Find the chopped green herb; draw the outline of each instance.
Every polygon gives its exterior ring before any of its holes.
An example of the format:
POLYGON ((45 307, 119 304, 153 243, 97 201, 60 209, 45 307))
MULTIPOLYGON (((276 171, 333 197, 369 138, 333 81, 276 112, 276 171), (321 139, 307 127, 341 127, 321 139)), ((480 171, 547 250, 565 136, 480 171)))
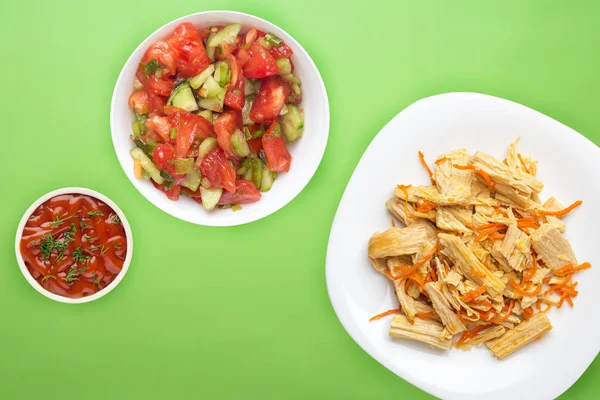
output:
POLYGON ((44 276, 41 280, 40 283, 43 287, 43 283, 47 280, 53 278, 51 279, 56 279, 56 276, 54 275, 46 275, 48 276, 44 276))
POLYGON ((38 244, 39 247, 43 256, 43 261, 48 261, 53 251, 57 252, 58 254, 57 258, 55 259, 55 263, 59 263, 64 257, 64 253, 70 243, 74 240, 74 236, 77 231, 74 223, 71 223, 71 231, 68 231, 63 234, 63 238, 60 240, 56 240, 53 235, 49 233, 44 235, 40 240, 38 244))
POLYGON ((100 253, 101 255, 105 253, 110 249, 109 247, 105 248, 104 249, 104 244, 102 244, 102 247, 100 253))
POLYGON ((85 252, 81 246, 79 247, 73 251, 73 253, 72 257, 74 262, 79 263, 86 263, 91 257, 87 254, 85 252))
POLYGON ((115 214, 111 214, 110 219, 111 224, 118 225, 120 222, 120 218, 115 214))
POLYGON ((89 217, 90 216, 99 216, 103 217, 104 215, 102 211, 97 209, 90 211, 87 213, 89 217))
POLYGON ((167 171, 163 169, 163 170, 160 171, 160 176, 163 177, 164 181, 164 185, 166 189, 170 189, 172 185, 174 182, 174 180, 171 174, 167 171))
POLYGON ((96 251, 100 249, 101 247, 97 245, 92 246, 90 247, 90 251, 96 251))
POLYGON ((79 221, 80 229, 83 231, 88 226, 82 218, 80 218, 79 221))
POLYGON ((68 282, 69 286, 73 286, 74 282, 79 280, 79 275, 80 275, 88 269, 88 267, 77 268, 74 264, 70 269, 67 275, 68 276, 61 278, 65 281, 68 282))
POLYGON ((147 76, 155 72, 160 66, 156 59, 153 59, 150 61, 145 65, 144 66, 144 70, 147 76))
POLYGON ((101 290, 103 287, 100 282, 99 282, 97 278, 96 273, 94 273, 92 274, 93 278, 93 284, 99 286, 97 287, 101 290))
POLYGON ((76 214, 75 212, 74 214, 68 217, 60 217, 57 215, 55 220, 51 221, 50 223, 51 227, 56 227, 60 225, 67 220, 74 217, 76 214))
POLYGON ((86 233, 83 237, 83 239, 89 242, 92 242, 98 238, 93 238, 89 236, 86 233))
POLYGON ((117 250, 121 249, 120 248, 120 245, 117 243, 116 243, 112 246, 117 250))

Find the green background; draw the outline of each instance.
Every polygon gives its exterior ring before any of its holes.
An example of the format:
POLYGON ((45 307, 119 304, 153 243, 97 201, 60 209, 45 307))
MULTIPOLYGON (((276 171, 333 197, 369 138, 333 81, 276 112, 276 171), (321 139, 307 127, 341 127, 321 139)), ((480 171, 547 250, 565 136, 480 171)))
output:
MULTIPOLYGON (((385 123, 405 107, 423 97, 450 91, 474 91, 502 97, 527 105, 558 120, 600 144, 598 125, 600 48, 599 7, 597 2, 535 1, 411 1, 363 2, 311 0, 224 0, 214 3, 192 0, 168 2, 111 0, 86 4, 79 1, 17 1, 5 3, 0 17, 2 96, 0 102, 3 137, 2 154, 3 176, 0 221, 2 228, 0 270, 0 399, 124 398, 353 398, 426 399, 433 398, 389 372, 360 349, 343 330, 329 303, 324 278, 326 248, 331 223, 347 181, 367 145, 385 123), (109 110, 113 86, 124 63, 136 46, 155 29, 182 15, 212 9, 230 9, 256 14, 284 28, 304 46, 319 67, 328 91, 331 109, 330 141, 322 163, 311 183, 295 200, 274 215, 249 225, 222 229, 191 225, 164 214, 143 198, 127 180, 112 149, 109 126, 109 110), (99 191, 113 199, 127 215, 135 237, 134 258, 127 276, 109 296, 85 306, 69 306, 50 301, 33 290, 21 275, 14 257, 14 235, 19 220, 30 203, 47 191, 66 186, 85 186, 99 191)), ((562 399, 592 399, 600 389, 600 362, 598 358, 562 399)))

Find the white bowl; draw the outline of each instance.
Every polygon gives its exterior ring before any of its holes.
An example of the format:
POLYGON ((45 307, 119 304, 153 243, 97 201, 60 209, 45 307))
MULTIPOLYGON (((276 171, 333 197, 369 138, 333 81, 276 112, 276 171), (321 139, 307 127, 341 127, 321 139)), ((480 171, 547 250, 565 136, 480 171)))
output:
POLYGON ((113 144, 120 163, 129 179, 142 195, 157 207, 171 215, 183 220, 197 224, 213 226, 228 226, 244 224, 260 219, 277 211, 296 197, 308 183, 318 168, 326 147, 329 131, 329 108, 326 90, 318 69, 306 51, 285 31, 269 22, 249 14, 229 11, 209 11, 189 15, 170 22, 154 32, 139 45, 127 61, 120 74, 113 93, 110 118, 113 144), (171 201, 148 181, 136 179, 133 172, 133 160, 129 153, 133 146, 129 138, 133 116, 132 110, 128 106, 128 99, 133 89, 133 82, 136 70, 146 49, 154 42, 168 36, 181 22, 191 22, 197 27, 207 27, 218 24, 241 23, 244 28, 255 27, 261 30, 274 33, 285 41, 294 51, 292 58, 295 68, 295 73, 302 81, 303 99, 302 103, 305 113, 305 124, 303 137, 288 148, 294 159, 290 171, 279 175, 270 191, 263 194, 262 198, 256 203, 244 205, 242 211, 221 210, 205 211, 201 205, 184 195, 177 201, 171 201))
POLYGON ((355 170, 341 200, 330 234, 326 264, 327 287, 335 312, 346 330, 357 343, 376 360, 402 378, 437 397, 450 400, 554 399, 569 388, 583 373, 600 351, 600 322, 596 316, 600 278, 600 257, 595 229, 600 223, 596 207, 600 202, 600 193, 591 177, 600 170, 600 149, 590 141, 564 125, 527 107, 495 97, 471 93, 451 93, 431 97, 418 101, 402 111, 381 130, 368 147, 355 170), (541 194, 543 200, 553 195, 566 205, 582 198, 584 204, 564 219, 567 226, 566 234, 579 260, 591 262, 593 267, 576 275, 578 295, 573 309, 567 306, 547 312, 554 328, 541 338, 502 360, 494 359, 485 346, 468 351, 452 350, 445 353, 411 340, 395 340, 388 336, 391 317, 369 323, 369 317, 398 306, 397 298, 389 281, 374 270, 367 259, 367 244, 372 233, 390 228, 391 217, 383 204, 391 197, 396 184, 429 184, 429 177, 418 160, 417 151, 422 150, 431 166, 438 155, 459 148, 467 148, 472 154, 479 149, 503 159, 510 143, 520 136, 519 151, 539 160, 537 177, 546 185, 541 194))
POLYGON ((128 222, 124 214, 121 210, 114 202, 104 195, 95 191, 89 189, 76 187, 70 187, 55 190, 46 194, 38 199, 27 209, 20 222, 16 233, 15 248, 16 256, 21 272, 25 278, 33 288, 43 295, 55 301, 72 304, 86 303, 103 297, 115 288, 123 278, 129 267, 132 258, 133 244, 132 233, 128 222), (112 282, 101 290, 92 295, 79 298, 70 298, 58 295, 47 290, 40 285, 33 277, 26 266, 21 254, 20 245, 23 230, 31 214, 41 205, 48 200, 56 196, 66 194, 74 194, 72 193, 86 195, 100 200, 109 206, 118 216, 124 228, 127 242, 127 250, 122 269, 112 282))

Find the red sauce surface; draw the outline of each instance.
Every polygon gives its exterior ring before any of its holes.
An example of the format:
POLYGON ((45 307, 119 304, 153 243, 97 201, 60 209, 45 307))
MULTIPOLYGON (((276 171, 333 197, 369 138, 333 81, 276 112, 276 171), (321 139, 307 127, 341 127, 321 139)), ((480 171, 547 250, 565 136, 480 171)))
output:
POLYGON ((117 214, 105 203, 93 197, 79 194, 68 194, 57 196, 47 201, 37 208, 29 218, 23 230, 20 248, 24 262, 32 276, 47 290, 58 295, 71 298, 78 298, 91 295, 101 290, 110 284, 120 272, 123 266, 127 250, 127 242, 124 228, 117 214))

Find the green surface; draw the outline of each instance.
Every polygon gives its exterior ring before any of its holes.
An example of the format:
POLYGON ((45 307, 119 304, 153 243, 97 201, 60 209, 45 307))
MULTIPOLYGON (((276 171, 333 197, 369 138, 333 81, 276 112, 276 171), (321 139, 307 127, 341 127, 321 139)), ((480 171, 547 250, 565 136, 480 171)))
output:
MULTIPOLYGON (((177 17, 211 8, 208 2, 185 0, 175 2, 112 0, 87 4, 76 1, 21 1, 4 4, 0 18, 2 95, 3 166, 2 229, 0 272, 0 399, 56 399, 84 397, 88 399, 295 398, 339 398, 426 399, 433 398, 389 372, 360 349, 343 330, 329 303, 324 278, 326 246, 333 216, 346 184, 363 151, 382 126, 401 110, 419 98, 450 91, 474 91, 512 99, 557 119, 598 143, 600 9, 597 2, 535 1, 470 2, 418 1, 359 2, 222 0, 213 7, 254 13, 284 28, 304 46, 319 67, 328 90, 331 108, 331 132, 326 155, 312 182, 293 202, 272 216, 246 226, 219 229, 197 226, 171 218, 144 199, 127 180, 114 153, 109 132, 109 107, 114 83, 129 54, 153 30, 177 17), (128 216, 135 238, 134 260, 126 277, 115 291, 99 301, 81 306, 62 305, 37 294, 21 276, 14 257, 14 233, 21 215, 34 199, 55 188, 81 185, 97 190, 112 198, 128 216)), ((600 389, 600 360, 596 360, 562 399, 592 399, 600 389)))

